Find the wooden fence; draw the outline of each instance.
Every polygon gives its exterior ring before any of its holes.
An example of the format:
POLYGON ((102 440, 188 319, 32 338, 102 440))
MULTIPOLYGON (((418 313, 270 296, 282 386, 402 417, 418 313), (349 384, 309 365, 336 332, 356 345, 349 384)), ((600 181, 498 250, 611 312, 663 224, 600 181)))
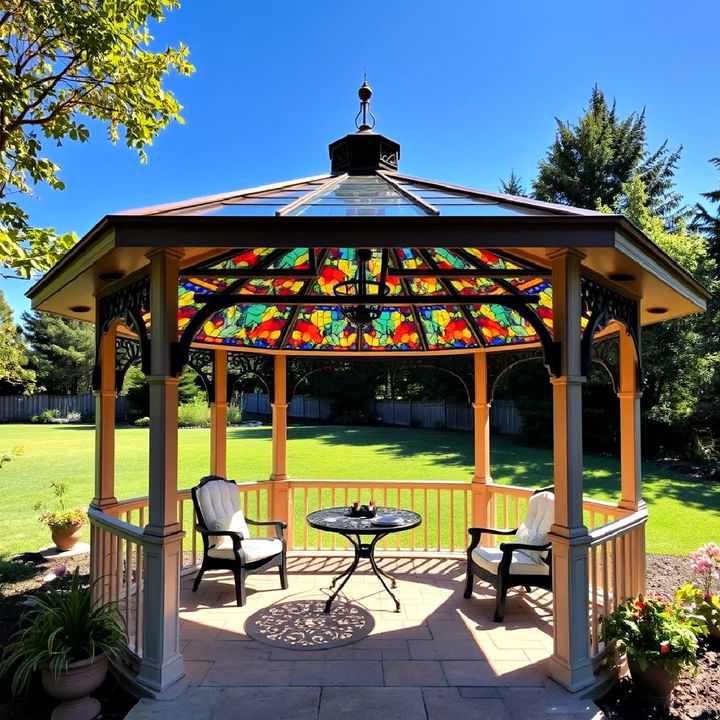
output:
MULTIPOLYGON (((64 417, 71 413, 94 416, 95 410, 95 397, 91 392, 75 396, 44 394, 9 396, 0 396, 0 421, 8 422, 15 421, 27 421, 33 416, 49 410, 56 410, 64 417)), ((125 396, 119 396, 116 402, 116 416, 123 417, 127 411, 127 402, 125 396)))
MULTIPOLYGON (((378 421, 393 425, 441 429, 439 428, 470 431, 473 427, 473 414, 470 405, 441 402, 417 402, 397 400, 379 400, 374 403, 374 414, 378 421)), ((513 402, 509 400, 496 400, 491 407, 491 424, 502 434, 519 434, 522 428, 522 422, 513 402)), ((328 403, 313 397, 299 395, 294 398, 288 407, 288 417, 298 419, 310 419, 329 420, 332 412, 328 403)), ((271 409, 267 394, 257 393, 243 395, 243 406, 244 412, 263 416, 270 415, 271 409)))

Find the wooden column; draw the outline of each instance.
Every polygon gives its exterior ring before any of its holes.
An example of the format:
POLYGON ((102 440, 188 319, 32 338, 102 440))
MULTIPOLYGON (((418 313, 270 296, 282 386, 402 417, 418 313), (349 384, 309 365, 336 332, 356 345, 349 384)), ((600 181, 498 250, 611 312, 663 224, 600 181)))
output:
POLYGON ((582 387, 585 379, 581 374, 581 253, 572 249, 562 249, 549 254, 552 264, 553 310, 554 339, 561 343, 561 376, 552 379, 553 397, 555 520, 550 533, 553 550, 553 585, 554 649, 548 665, 548 674, 573 693, 594 683, 591 661, 588 616, 588 550, 590 539, 583 520, 582 387))
POLYGON ((289 498, 287 484, 288 477, 287 468, 287 361, 286 355, 274 355, 274 392, 272 406, 272 473, 271 478, 273 482, 271 508, 272 519, 288 523, 290 519, 290 513, 288 507, 289 498))
POLYGON ((227 385, 227 350, 216 349, 213 353, 213 370, 214 398, 210 405, 210 434, 211 438, 210 461, 210 473, 223 477, 227 477, 227 422, 228 408, 227 385))
POLYGON ((114 322, 100 340, 96 362, 99 374, 99 388, 94 392, 95 398, 95 489, 92 504, 99 509, 103 509, 118 502, 115 496, 115 453, 116 365, 116 326, 114 322))
POLYGON ((487 487, 492 484, 492 478, 490 472, 490 399, 487 381, 487 354, 483 351, 474 353, 474 398, 473 407, 474 429, 474 451, 475 469, 472 481, 473 512, 472 523, 474 527, 487 527, 494 524, 493 519, 490 514, 492 505, 492 496, 487 487))
MULTIPOLYGON (((621 324, 619 336, 620 389, 618 393, 620 409, 621 498, 618 505, 633 512, 647 508, 642 498, 641 439, 641 413, 640 404, 642 393, 639 386, 639 361, 635 345, 625 326, 621 324)), ((633 547, 633 555, 632 566, 629 571, 632 582, 630 590, 634 595, 645 591, 646 579, 645 539, 645 524, 637 534, 637 541, 633 547)))
POLYGON ((171 350, 178 337, 178 286, 180 250, 162 248, 149 253, 151 274, 151 373, 148 379, 150 387, 149 522, 145 529, 146 538, 143 543, 145 560, 144 589, 143 655, 138 677, 140 682, 157 691, 163 691, 184 675, 182 657, 179 651, 179 574, 181 565, 183 535, 177 516, 177 449, 178 379, 171 375, 171 350))

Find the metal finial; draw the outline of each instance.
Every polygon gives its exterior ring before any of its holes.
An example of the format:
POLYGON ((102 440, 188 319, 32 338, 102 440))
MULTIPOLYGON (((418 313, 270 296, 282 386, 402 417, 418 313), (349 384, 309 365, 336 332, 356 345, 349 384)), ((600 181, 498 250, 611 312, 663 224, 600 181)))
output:
POLYGON ((364 81, 358 92, 358 96, 361 102, 361 108, 355 119, 355 124, 359 131, 370 131, 375 125, 376 119, 369 107, 369 102, 372 95, 372 89, 367 83, 366 76, 364 81))

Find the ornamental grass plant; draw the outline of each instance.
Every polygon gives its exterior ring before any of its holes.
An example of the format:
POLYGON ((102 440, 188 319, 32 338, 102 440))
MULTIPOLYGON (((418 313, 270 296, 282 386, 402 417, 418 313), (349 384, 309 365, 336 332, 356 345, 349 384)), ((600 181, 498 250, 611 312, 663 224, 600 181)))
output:
POLYGON ((46 668, 56 680, 71 663, 104 655, 110 660, 118 660, 127 645, 127 635, 124 623, 116 607, 93 600, 91 585, 82 584, 77 567, 66 590, 52 591, 33 597, 34 606, 23 615, 19 628, 6 645, 0 665, 0 675, 12 673, 11 691, 16 695, 28 686, 33 673, 39 669, 46 668))
POLYGON ((601 619, 601 639, 605 642, 614 644, 613 653, 625 653, 629 660, 634 660, 643 671, 652 666, 662 668, 676 680, 683 670, 697 668, 698 635, 705 631, 704 619, 691 613, 689 609, 676 602, 668 602, 655 598, 646 598, 641 594, 622 603, 611 613, 601 619))

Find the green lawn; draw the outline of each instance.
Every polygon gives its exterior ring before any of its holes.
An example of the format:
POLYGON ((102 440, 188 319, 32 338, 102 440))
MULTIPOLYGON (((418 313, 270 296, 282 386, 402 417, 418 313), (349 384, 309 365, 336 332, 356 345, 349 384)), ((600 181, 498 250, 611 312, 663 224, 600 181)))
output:
MULTIPOLYGON (((297 426, 289 430, 288 461, 290 475, 297 478, 352 479, 470 480, 472 472, 472 440, 471 433, 386 427, 297 426)), ((0 425, 0 449, 21 445, 25 454, 0 469, 0 558, 48 545, 48 530, 36 522, 32 505, 39 499, 51 500, 50 480, 59 479, 70 483, 70 504, 86 505, 93 493, 94 430, 91 426, 35 425, 0 425)), ((649 464, 644 466, 644 495, 650 507, 647 548, 649 552, 684 554, 710 540, 720 541, 720 484, 696 481, 649 464)), ((532 487, 548 484, 552 479, 552 460, 550 451, 516 445, 508 438, 493 437, 492 470, 495 482, 532 487)), ((138 428, 120 428, 116 434, 116 493, 121 500, 147 494, 148 430, 138 428)), ((258 480, 269 477, 271 452, 269 427, 229 429, 228 474, 239 481, 258 480)), ((179 487, 189 488, 209 469, 209 430, 180 430, 179 487)), ((618 460, 589 456, 585 458, 585 494, 602 499, 614 499, 620 482, 618 460)))

